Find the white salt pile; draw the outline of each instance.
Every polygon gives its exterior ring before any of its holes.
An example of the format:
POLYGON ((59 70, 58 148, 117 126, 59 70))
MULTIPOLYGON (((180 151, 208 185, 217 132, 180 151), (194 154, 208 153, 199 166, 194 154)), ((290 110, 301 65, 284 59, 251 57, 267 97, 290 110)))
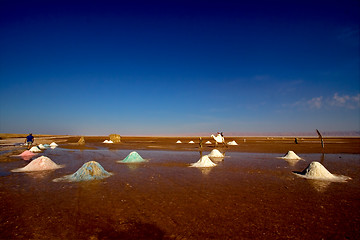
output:
POLYGON ((215 149, 214 149, 210 152, 211 153, 207 155, 210 157, 223 158, 224 157, 224 153, 223 155, 219 150, 215 149))
POLYGON ((208 141, 204 144, 212 144, 210 143, 212 142, 208 141))
POLYGON ((112 175, 112 173, 107 172, 98 162, 94 161, 90 161, 86 163, 73 174, 71 175, 67 175, 63 177, 52 180, 55 182, 59 182, 63 181, 70 182, 86 181, 106 178, 112 175))
POLYGON ((212 167, 216 166, 216 164, 212 162, 208 156, 209 155, 205 155, 201 157, 198 161, 199 162, 193 163, 189 166, 191 167, 212 167))
POLYGON ((192 144, 195 142, 191 140, 191 141, 188 142, 192 144))
POLYGON ((103 143, 107 143, 112 144, 114 142, 111 140, 106 140, 104 141, 103 142, 103 143))
POLYGON ((25 167, 12 170, 10 171, 15 172, 30 172, 37 171, 52 170, 64 167, 60 165, 58 165, 55 163, 49 158, 45 156, 40 156, 32 161, 27 165, 25 167))
POLYGON ((42 144, 39 144, 38 147, 39 149, 44 150, 47 148, 42 144))
POLYGON ((124 159, 120 161, 118 161, 116 162, 123 163, 136 163, 143 162, 147 161, 145 160, 135 151, 132 152, 124 159))
POLYGON ((339 175, 335 175, 330 173, 321 163, 314 161, 309 164, 307 168, 306 168, 301 172, 292 172, 295 174, 300 177, 311 179, 323 180, 330 181, 344 182, 347 180, 351 179, 350 177, 339 175))
POLYGON ((301 158, 292 151, 288 151, 288 152, 285 156, 281 157, 278 158, 284 159, 299 160, 303 158, 301 158))
POLYGON ((32 147, 29 151, 34 152, 41 152, 41 150, 36 146, 32 147))
POLYGON ((59 145, 54 142, 53 141, 50 145, 51 148, 53 149, 57 147, 59 145))
POLYGON ((179 139, 176 143, 182 143, 179 139))
POLYGON ((233 141, 229 142, 228 141, 228 145, 238 145, 234 139, 233 141))

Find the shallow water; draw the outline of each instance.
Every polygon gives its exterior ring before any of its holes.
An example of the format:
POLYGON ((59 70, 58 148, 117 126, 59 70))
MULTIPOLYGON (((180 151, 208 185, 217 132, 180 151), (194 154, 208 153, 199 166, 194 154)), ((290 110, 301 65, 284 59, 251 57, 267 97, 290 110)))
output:
POLYGON ((22 160, 0 163, 0 199, 1 203, 0 236, 5 239, 200 239, 321 239, 357 239, 360 226, 360 181, 360 156, 353 154, 302 154, 303 161, 289 162, 278 158, 280 154, 249 153, 229 152, 224 159, 216 167, 204 169, 188 167, 200 159, 200 153, 188 151, 156 151, 142 150, 136 151, 148 162, 129 164, 115 163, 125 158, 132 150, 68 150, 56 148, 46 150, 43 154, 64 168, 51 171, 27 173, 10 173, 11 169, 23 167, 28 163, 22 160), (87 161, 97 161, 109 172, 114 174, 106 179, 86 182, 53 182, 52 180, 75 172, 87 161), (352 177, 347 183, 339 183, 308 180, 295 176, 291 171, 302 171, 311 161, 319 161, 332 173, 352 177))

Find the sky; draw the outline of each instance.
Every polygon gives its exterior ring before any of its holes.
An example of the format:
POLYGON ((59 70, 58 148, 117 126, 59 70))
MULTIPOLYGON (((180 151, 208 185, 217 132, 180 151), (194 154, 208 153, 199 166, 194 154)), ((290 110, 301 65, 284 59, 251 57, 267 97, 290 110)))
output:
POLYGON ((290 1, 286 0, 262 1, 177 1, 121 1, 72 1, 0 0, 0 133, 62 134, 79 135, 107 135, 113 133, 124 135, 184 135, 222 132, 226 133, 311 132, 317 129, 321 131, 360 131, 359 32, 359 0, 330 1, 290 1))

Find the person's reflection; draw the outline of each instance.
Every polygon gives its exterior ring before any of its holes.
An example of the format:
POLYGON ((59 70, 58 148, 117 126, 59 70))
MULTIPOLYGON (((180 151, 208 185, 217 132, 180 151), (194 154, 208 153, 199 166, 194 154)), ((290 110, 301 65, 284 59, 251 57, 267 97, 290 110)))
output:
POLYGON ((322 152, 321 157, 320 163, 323 164, 324 162, 324 152, 323 154, 322 152))

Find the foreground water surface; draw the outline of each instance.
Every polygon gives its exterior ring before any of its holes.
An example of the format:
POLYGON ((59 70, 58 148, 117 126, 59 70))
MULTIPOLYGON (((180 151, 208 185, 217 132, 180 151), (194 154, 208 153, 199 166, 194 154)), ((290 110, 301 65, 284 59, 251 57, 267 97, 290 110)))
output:
POLYGON ((212 168, 190 168, 189 165, 199 160, 201 153, 193 151, 158 151, 142 150, 136 151, 148 162, 135 164, 122 164, 115 162, 125 158, 132 150, 110 150, 106 149, 88 150, 71 150, 56 148, 46 150, 41 154, 66 167, 52 171, 25 173, 13 173, 9 171, 24 166, 28 163, 20 159, 13 161, 0 163, 0 199, 1 203, 0 234, 1 239, 271 239, 355 239, 359 237, 360 227, 360 156, 356 154, 303 154, 304 161, 284 161, 278 154, 227 152, 225 158, 212 168), (97 161, 113 175, 105 179, 85 182, 53 182, 52 180, 75 172, 87 161, 97 161), (332 173, 352 177, 350 181, 343 183, 303 179, 294 175, 291 171, 302 171, 311 161, 319 161, 332 173))

